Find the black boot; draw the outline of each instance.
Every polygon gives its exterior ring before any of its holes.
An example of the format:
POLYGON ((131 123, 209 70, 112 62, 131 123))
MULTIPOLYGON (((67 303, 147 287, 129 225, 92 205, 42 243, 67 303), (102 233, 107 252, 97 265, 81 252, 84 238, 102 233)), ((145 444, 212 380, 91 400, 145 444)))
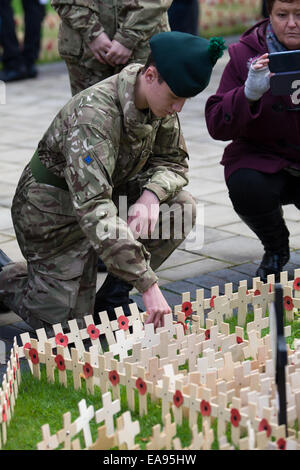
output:
POLYGON ((129 293, 133 286, 120 279, 108 274, 103 284, 96 294, 95 304, 94 311, 94 315, 98 316, 98 313, 105 310, 107 313, 110 321, 115 320, 116 316, 114 309, 117 307, 122 307, 125 315, 129 317, 131 313, 129 307, 129 303, 132 303, 133 301, 129 299, 129 293))
MULTIPOLYGON (((0 248, 0 272, 1 272, 3 267, 8 264, 12 262, 12 261, 0 248)), ((10 311, 10 310, 4 303, 0 301, 0 313, 6 313, 10 311)))
POLYGON ((280 273, 287 262, 288 262, 290 254, 289 249, 289 232, 284 221, 281 208, 279 208, 271 212, 262 215, 246 216, 239 214, 240 217, 247 225, 258 237, 264 246, 265 252, 261 263, 256 273, 256 275, 260 277, 263 282, 267 282, 267 276, 270 274, 275 274, 275 282, 280 282, 280 273))

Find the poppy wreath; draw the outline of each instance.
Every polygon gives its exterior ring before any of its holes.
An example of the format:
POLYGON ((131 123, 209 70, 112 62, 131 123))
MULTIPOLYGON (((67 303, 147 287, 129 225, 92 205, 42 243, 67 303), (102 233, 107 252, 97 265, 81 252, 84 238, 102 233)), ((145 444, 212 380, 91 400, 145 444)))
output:
POLYGON ((63 335, 63 333, 58 333, 55 337, 55 342, 58 346, 59 345, 66 347, 68 344, 68 337, 67 335, 63 335))
POLYGON ((115 370, 113 370, 109 372, 108 377, 112 385, 114 386, 118 385, 120 380, 118 372, 115 370))
POLYGON ((118 317, 118 320, 119 328, 126 331, 127 330, 129 329, 129 320, 126 316, 122 315, 118 317))
POLYGON ((258 430, 259 432, 264 431, 266 431, 266 434, 268 438, 271 434, 271 427, 268 422, 267 419, 263 418, 260 422, 258 426, 258 430))
POLYGON ((176 390, 175 394, 173 396, 173 401, 174 405, 178 408, 182 405, 183 401, 183 396, 180 390, 176 390))
POLYGON ((87 362, 86 362, 83 367, 83 373, 86 379, 87 379, 93 376, 93 367, 87 362))
POLYGON ((140 395, 145 395, 147 391, 147 386, 143 379, 139 378, 136 381, 136 386, 138 391, 140 395))
POLYGON ((284 305, 284 309, 288 311, 289 311, 293 310, 294 306, 292 298, 289 296, 285 296, 283 299, 284 305))
POLYGON ((188 301, 182 303, 181 310, 184 314, 185 312, 185 317, 191 316, 193 312, 192 303, 188 301))
POLYGON ((231 415, 230 419, 232 424, 234 427, 238 427, 241 420, 241 417, 238 409, 232 408, 231 411, 231 415))
POLYGON ((293 286, 294 290, 300 291, 300 277, 297 277, 294 281, 293 286))
POLYGON ((214 300, 216 297, 216 295, 215 295, 211 297, 210 302, 210 307, 213 308, 214 308, 214 300))
POLYGON ((55 358, 55 360, 57 367, 60 371, 64 371, 66 368, 64 358, 62 355, 57 355, 55 358))
POLYGON ((29 355, 33 364, 38 364, 39 362, 39 358, 38 351, 36 349, 32 348, 29 351, 29 355))
POLYGON ((92 324, 87 327, 87 332, 92 340, 95 340, 99 338, 100 334, 100 332, 98 328, 93 324, 92 324))
POLYGON ((211 414, 211 407, 209 402, 203 399, 200 404, 200 411, 203 417, 204 416, 210 416, 211 414))
POLYGON ((277 440, 277 449, 280 450, 286 450, 286 440, 283 438, 281 438, 277 440))

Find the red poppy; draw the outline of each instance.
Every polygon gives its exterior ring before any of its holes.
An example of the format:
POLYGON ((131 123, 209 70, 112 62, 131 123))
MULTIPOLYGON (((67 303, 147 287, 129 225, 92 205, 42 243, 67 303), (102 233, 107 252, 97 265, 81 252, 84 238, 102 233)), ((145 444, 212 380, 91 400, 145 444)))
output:
POLYGON ((254 296, 260 295, 261 293, 259 289, 256 289, 254 293, 254 296))
POLYGON ((20 367, 18 354, 16 354, 16 357, 17 369, 21 368, 20 367))
POLYGON ((118 320, 119 328, 123 330, 128 330, 129 328, 129 320, 126 316, 122 315, 118 317, 118 320))
POLYGON ((15 381, 16 379, 16 369, 14 365, 13 370, 13 377, 15 381))
POLYGON ((269 284, 269 293, 273 292, 272 291, 272 286, 273 285, 269 284))
POLYGON ((55 341, 57 345, 61 345, 65 347, 68 345, 68 339, 67 335, 63 335, 62 333, 58 333, 55 337, 55 341))
POLYGON ((277 446, 278 450, 286 450, 286 440, 283 438, 281 438, 277 440, 277 446))
POLYGON ((8 409, 10 405, 9 399, 7 393, 5 393, 5 398, 7 405, 8 409))
POLYGON ((10 380, 9 385, 10 389, 10 393, 11 395, 13 390, 12 385, 12 381, 10 380))
POLYGON ((293 288, 298 291, 300 290, 300 279, 299 277, 295 279, 293 284, 293 288))
POLYGON ((216 297, 216 295, 215 295, 211 297, 210 302, 210 307, 213 308, 214 308, 214 300, 216 297))
POLYGON ((205 330, 205 340, 209 340, 210 338, 210 329, 206 329, 208 330, 205 330))
POLYGON ((182 302, 181 311, 184 312, 186 317, 190 315, 192 315, 193 312, 192 303, 188 301, 187 301, 183 303, 182 302))
POLYGON ((268 419, 263 418, 260 422, 258 427, 258 431, 260 432, 262 431, 266 431, 266 434, 268 438, 271 434, 271 428, 267 420, 268 419))
POLYGON ((32 348, 29 351, 29 355, 33 364, 38 364, 39 362, 39 358, 38 351, 36 349, 32 348))
POLYGON ((95 325, 92 324, 88 326, 87 331, 91 339, 94 340, 98 338, 100 334, 99 328, 98 330, 95 325))
POLYGON ((31 349, 31 345, 28 341, 24 346, 23 348, 26 349, 30 350, 31 349))
POLYGON ((238 409, 232 408, 231 411, 231 422, 233 426, 238 427, 241 419, 241 417, 238 409))
POLYGON ((6 422, 7 420, 6 409, 5 405, 3 405, 2 410, 2 422, 6 422))
POLYGON ((211 412, 211 407, 209 402, 203 399, 200 404, 200 409, 202 416, 210 416, 211 412))
POLYGON ((147 386, 145 382, 140 378, 139 377, 136 381, 136 386, 140 395, 145 395, 145 394, 147 391, 147 386))
POLYGON ((176 390, 175 394, 173 396, 173 401, 174 405, 178 408, 182 405, 183 401, 183 396, 180 390, 176 390))
POLYGON ((241 337, 237 336, 236 339, 237 344, 241 344, 243 341, 243 339, 241 337))
POLYGON ((113 386, 114 386, 118 385, 120 380, 118 372, 115 370, 113 370, 109 372, 108 377, 113 386))
POLYGON ((86 362, 83 367, 83 372, 86 379, 92 377, 93 375, 93 368, 90 364, 86 362))
POLYGON ((289 296, 285 296, 283 299, 284 305, 284 309, 289 311, 293 310, 294 306, 292 298, 289 296))
POLYGON ((57 355, 55 358, 55 360, 57 367, 60 371, 64 371, 66 368, 64 358, 62 355, 57 355))

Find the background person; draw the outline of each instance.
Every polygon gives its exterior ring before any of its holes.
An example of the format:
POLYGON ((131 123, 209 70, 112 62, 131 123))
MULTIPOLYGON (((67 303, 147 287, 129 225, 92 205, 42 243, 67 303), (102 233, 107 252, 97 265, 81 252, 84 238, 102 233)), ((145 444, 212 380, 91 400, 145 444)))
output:
POLYGON ((148 42, 152 35, 169 30, 167 11, 172 2, 172 0, 121 0, 114 2, 110 0, 96 0, 92 1, 86 0, 52 0, 51 4, 61 18, 58 47, 60 55, 66 63, 69 73, 71 88, 73 95, 92 85, 117 73, 127 64, 136 62, 144 64, 150 51, 148 42))
POLYGON ((229 46, 230 60, 225 69, 217 92, 208 99, 206 106, 206 119, 209 132, 215 140, 233 140, 225 149, 221 163, 225 170, 225 177, 233 207, 240 217, 262 242, 265 252, 257 273, 265 282, 268 274, 275 273, 277 281, 280 272, 289 259, 289 233, 283 217, 282 205, 293 204, 300 210, 300 119, 299 106, 293 104, 290 96, 272 96, 270 89, 270 74, 268 66, 268 53, 296 49, 300 49, 300 0, 266 0, 270 18, 259 22, 242 35, 239 42, 229 46))
POLYGON ((33 0, 22 0, 22 5, 24 12, 24 20, 25 32, 23 46, 20 46, 16 33, 14 17, 14 13, 11 4, 11 0, 0 0, 0 44, 3 50, 2 59, 3 68, 0 72, 0 80, 7 82, 29 78, 35 78, 38 73, 35 64, 39 56, 41 41, 41 32, 42 24, 45 14, 45 1, 33 0))
POLYGON ((173 0, 172 4, 169 9, 168 12, 169 21, 171 30, 176 31, 184 32, 196 35, 199 35, 199 24, 200 8, 200 4, 198 0, 173 0))

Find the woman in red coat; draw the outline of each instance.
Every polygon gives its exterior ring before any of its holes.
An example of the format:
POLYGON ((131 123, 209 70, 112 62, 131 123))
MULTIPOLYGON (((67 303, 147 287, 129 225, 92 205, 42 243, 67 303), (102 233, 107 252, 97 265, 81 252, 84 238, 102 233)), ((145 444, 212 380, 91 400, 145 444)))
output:
POLYGON ((300 49, 300 0, 267 0, 269 18, 258 23, 242 35, 239 42, 229 46, 230 60, 224 71, 217 93, 209 98, 206 107, 206 120, 209 134, 217 140, 232 141, 225 149, 221 163, 225 168, 225 177, 233 207, 240 217, 255 233, 262 243, 265 251, 262 261, 257 271, 257 276, 266 281, 268 274, 274 273, 278 282, 280 272, 289 259, 289 233, 284 220, 281 206, 285 204, 293 204, 300 210, 300 93, 296 91, 290 96, 273 96, 270 91, 270 77, 268 53, 289 50, 300 49))

